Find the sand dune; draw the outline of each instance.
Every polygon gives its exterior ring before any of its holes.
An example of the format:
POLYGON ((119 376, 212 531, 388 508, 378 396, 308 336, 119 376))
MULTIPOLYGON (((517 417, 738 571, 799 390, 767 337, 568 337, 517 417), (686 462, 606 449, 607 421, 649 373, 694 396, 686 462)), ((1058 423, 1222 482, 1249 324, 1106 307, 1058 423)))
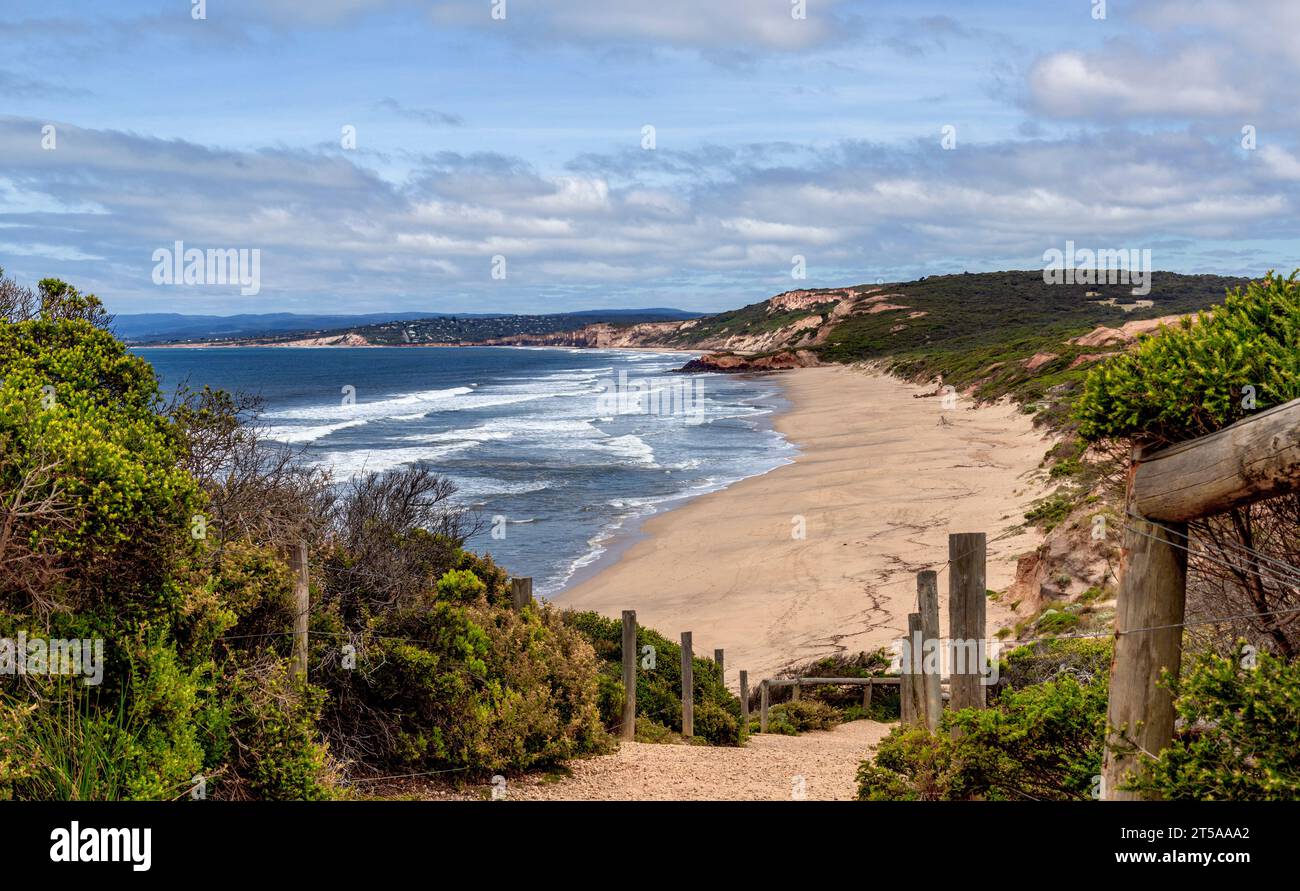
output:
MULTIPOLYGON (((794 406, 775 423, 802 451, 794 463, 695 500, 646 522, 645 536, 599 574, 558 594, 557 604, 617 616, 624 609, 637 609, 639 622, 669 635, 692 630, 698 654, 726 648, 728 685, 736 686, 738 669, 747 669, 754 681, 790 663, 835 652, 874 649, 902 636, 915 601, 915 572, 925 568, 940 569, 941 610, 946 633, 947 533, 984 531, 990 537, 988 587, 1002 589, 1014 578, 1015 558, 1038 545, 1037 533, 1008 531, 1022 521, 1025 508, 1044 492, 1033 476, 1049 443, 1033 429, 1028 417, 1009 404, 975 409, 966 399, 946 410, 939 397, 913 398, 927 390, 878 373, 840 366, 791 370, 780 377, 794 406), (795 537, 801 517, 807 536, 795 537)), ((989 602, 990 633, 1011 617, 1005 607, 989 602)))

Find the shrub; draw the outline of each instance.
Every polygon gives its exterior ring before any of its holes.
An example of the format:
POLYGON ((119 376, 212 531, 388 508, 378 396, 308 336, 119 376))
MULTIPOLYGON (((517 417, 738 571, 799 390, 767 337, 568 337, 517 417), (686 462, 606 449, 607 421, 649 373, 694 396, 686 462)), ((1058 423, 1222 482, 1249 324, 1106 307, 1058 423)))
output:
POLYGON ((1026 522, 1039 527, 1045 532, 1049 532, 1067 518, 1075 506, 1075 499, 1066 493, 1056 493, 1040 501, 1024 515, 1026 522))
POLYGON ((1224 303, 1142 341, 1136 350, 1098 366, 1089 373, 1075 408, 1080 434, 1090 440, 1142 437, 1156 444, 1176 442, 1213 432, 1253 412, 1300 397, 1300 283, 1295 272, 1287 279, 1270 272, 1264 279, 1227 293, 1224 303), (1245 386, 1254 387, 1255 403, 1253 408, 1242 398, 1245 386))
POLYGON ((1144 759, 1145 770, 1135 787, 1167 799, 1222 800, 1294 800, 1300 797, 1300 663, 1289 663, 1263 652, 1254 657, 1255 667, 1243 667, 1243 659, 1206 654, 1193 661, 1177 684, 1176 708, 1181 728, 1171 745, 1155 759, 1144 759))
POLYGON ((322 742, 316 726, 325 695, 318 686, 298 690, 283 661, 276 662, 265 672, 238 670, 228 682, 229 704, 221 716, 227 749, 222 760, 229 773, 215 778, 220 797, 280 800, 317 800, 333 797, 333 776, 327 748, 322 742))
POLYGON ((1109 640, 1079 638, 1038 642, 1015 648, 1004 656, 999 667, 999 685, 1018 689, 1022 689, 1067 675, 1087 685, 1108 678, 1113 646, 1109 640))
MULTIPOLYGON (((521 612, 490 604, 487 586, 469 569, 447 571, 437 583, 436 591, 376 616, 361 634, 355 670, 330 662, 320 681, 333 693, 326 720, 339 744, 350 747, 345 754, 373 768, 420 770, 469 768, 480 771, 536 768, 599 750, 606 742, 599 718, 596 658, 589 645, 549 607, 531 607, 521 612), (365 741, 364 747, 349 741, 354 738, 365 741)), ((337 646, 328 637, 321 650, 337 646)))
POLYGON ((796 734, 811 730, 829 730, 841 722, 840 711, 825 703, 810 698, 785 702, 769 709, 769 728, 774 716, 777 721, 788 724, 796 734))
POLYGON ((1106 686, 1104 677, 1086 685, 1068 675, 1021 690, 1006 690, 988 709, 945 712, 938 735, 916 727, 898 727, 878 746, 874 759, 860 765, 858 779, 860 800, 1049 800, 1088 799, 1092 796, 1093 779, 1100 771, 1105 726, 1106 686), (954 740, 953 729, 961 731, 954 740))
POLYGON ((695 708, 693 716, 693 729, 695 736, 713 745, 736 746, 741 744, 741 730, 738 716, 734 715, 716 702, 706 699, 695 708))

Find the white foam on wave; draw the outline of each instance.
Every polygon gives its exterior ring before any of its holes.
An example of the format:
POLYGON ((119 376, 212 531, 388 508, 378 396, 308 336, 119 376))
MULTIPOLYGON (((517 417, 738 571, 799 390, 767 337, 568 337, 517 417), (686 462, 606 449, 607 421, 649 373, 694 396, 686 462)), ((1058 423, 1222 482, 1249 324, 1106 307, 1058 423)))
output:
POLYGON ((388 441, 430 444, 444 442, 460 442, 479 443, 509 439, 515 435, 512 431, 491 429, 486 426, 457 429, 438 432, 413 434, 392 438, 388 441))
POLYGON ((415 392, 368 402, 360 401, 353 404, 331 403, 319 404, 269 413, 263 416, 268 419, 281 420, 337 421, 352 420, 368 421, 388 418, 419 417, 462 396, 474 392, 473 388, 465 386, 415 392))
POLYGON ((339 450, 322 453, 316 456, 312 462, 318 466, 327 467, 339 478, 349 478, 368 473, 380 473, 411 464, 434 461, 463 452, 476 446, 476 442, 460 442, 438 447, 423 447, 419 446, 388 449, 354 450, 339 450))
POLYGON ((617 456, 627 458, 638 464, 655 465, 655 454, 653 448, 638 436, 633 433, 621 436, 608 438, 595 443, 600 449, 610 452, 617 456))
POLYGON ((501 495, 515 495, 528 494, 551 488, 550 480, 542 479, 530 481, 513 482, 492 478, 463 478, 452 476, 457 488, 456 496, 465 499, 479 499, 501 495))
POLYGON ((275 426, 266 428, 263 432, 267 439, 287 444, 311 443, 340 430, 362 425, 369 423, 367 419, 354 419, 333 424, 306 426, 275 426))

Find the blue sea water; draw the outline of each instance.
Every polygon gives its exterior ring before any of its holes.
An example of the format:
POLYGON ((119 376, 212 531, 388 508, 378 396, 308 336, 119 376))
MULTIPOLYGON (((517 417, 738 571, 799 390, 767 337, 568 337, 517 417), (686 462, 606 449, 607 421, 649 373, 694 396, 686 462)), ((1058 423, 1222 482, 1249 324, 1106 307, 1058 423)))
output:
POLYGON ((491 555, 514 575, 533 576, 537 594, 552 595, 595 565, 647 515, 789 462, 795 450, 771 425, 772 414, 784 404, 777 383, 763 377, 673 374, 689 357, 681 354, 589 349, 468 347, 464 348, 340 348, 136 349, 154 366, 167 390, 182 383, 260 395, 265 403, 261 423, 271 438, 302 450, 302 459, 329 467, 337 480, 422 461, 458 484, 457 497, 477 514, 485 527, 468 545, 491 555))

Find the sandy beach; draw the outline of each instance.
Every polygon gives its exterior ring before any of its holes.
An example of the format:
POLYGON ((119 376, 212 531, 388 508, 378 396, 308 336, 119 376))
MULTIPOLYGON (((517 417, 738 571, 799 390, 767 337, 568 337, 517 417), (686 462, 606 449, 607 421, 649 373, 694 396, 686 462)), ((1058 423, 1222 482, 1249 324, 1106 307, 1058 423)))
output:
MULTIPOLYGON (((793 407, 774 423, 802 452, 793 463, 699 498, 647 521, 643 535, 604 570, 555 596, 558 605, 618 616, 623 609, 636 609, 639 622, 672 637, 689 629, 699 655, 725 648, 728 684, 734 687, 742 667, 755 681, 789 664, 840 651, 872 650, 902 636, 915 601, 915 572, 938 568, 943 629, 946 633, 947 534, 984 530, 989 538, 988 588, 1002 589, 1014 579, 1016 558, 1039 544, 1037 531, 1008 532, 1023 522, 1023 511, 1044 492, 1036 471, 1049 442, 1032 428, 1029 417, 1010 404, 976 408, 966 399, 945 410, 940 397, 915 398, 933 390, 859 368, 818 367, 785 372, 780 377, 793 407)), ((989 634, 1012 619, 1007 606, 989 602, 989 634)))

